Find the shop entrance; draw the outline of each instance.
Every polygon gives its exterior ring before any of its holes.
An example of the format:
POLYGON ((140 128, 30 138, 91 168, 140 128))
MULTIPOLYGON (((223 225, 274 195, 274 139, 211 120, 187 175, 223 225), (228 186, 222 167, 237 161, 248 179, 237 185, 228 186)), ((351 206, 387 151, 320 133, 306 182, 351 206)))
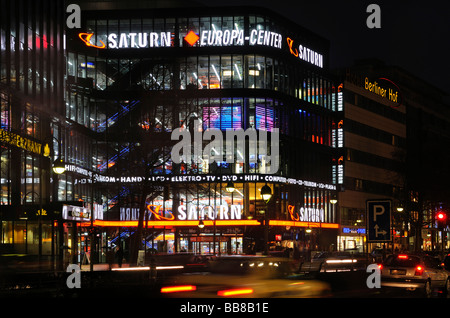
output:
POLYGON ((206 236, 194 236, 189 239, 192 244, 192 252, 196 254, 214 254, 219 255, 226 254, 230 255, 233 254, 243 254, 242 245, 242 236, 233 237, 227 236, 218 236, 215 238, 210 235, 206 236))

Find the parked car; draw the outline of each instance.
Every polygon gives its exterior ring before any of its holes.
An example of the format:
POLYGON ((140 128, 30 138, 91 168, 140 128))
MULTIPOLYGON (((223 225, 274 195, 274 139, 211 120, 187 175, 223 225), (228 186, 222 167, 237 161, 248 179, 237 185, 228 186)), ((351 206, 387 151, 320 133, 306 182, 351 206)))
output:
POLYGON ((447 295, 450 291, 450 272, 443 267, 442 263, 439 259, 425 255, 395 254, 387 257, 385 261, 381 265, 381 286, 389 288, 404 288, 408 290, 420 291, 427 297, 431 296, 434 289, 437 288, 442 289, 447 295))

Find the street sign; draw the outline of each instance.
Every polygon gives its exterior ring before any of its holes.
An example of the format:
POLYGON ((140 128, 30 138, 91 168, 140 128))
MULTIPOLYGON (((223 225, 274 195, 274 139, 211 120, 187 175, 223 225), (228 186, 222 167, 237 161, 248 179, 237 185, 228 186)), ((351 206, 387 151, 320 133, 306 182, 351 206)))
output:
POLYGON ((367 227, 367 242, 392 242, 391 231, 391 200, 367 200, 366 203, 367 227))

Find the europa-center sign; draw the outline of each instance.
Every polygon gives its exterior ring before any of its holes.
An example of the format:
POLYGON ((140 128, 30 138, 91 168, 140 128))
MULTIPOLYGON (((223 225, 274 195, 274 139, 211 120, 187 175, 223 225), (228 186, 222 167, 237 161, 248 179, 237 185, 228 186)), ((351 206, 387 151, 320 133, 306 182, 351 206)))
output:
MULTIPOLYGON (((229 29, 219 29, 215 27, 211 30, 203 30, 198 33, 193 30, 188 30, 182 39, 191 46, 202 47, 218 47, 241 46, 263 46, 287 51, 296 57, 302 60, 320 68, 324 67, 324 55, 306 46, 302 43, 298 43, 289 37, 285 37, 280 33, 271 30, 255 29, 250 29, 246 34, 241 28, 229 29)), ((86 46, 98 49, 136 49, 163 48, 174 47, 175 36, 173 32, 162 31, 164 32, 123 32, 119 33, 111 32, 107 34, 98 34, 95 38, 94 33, 79 33, 79 38, 84 42, 86 46)))

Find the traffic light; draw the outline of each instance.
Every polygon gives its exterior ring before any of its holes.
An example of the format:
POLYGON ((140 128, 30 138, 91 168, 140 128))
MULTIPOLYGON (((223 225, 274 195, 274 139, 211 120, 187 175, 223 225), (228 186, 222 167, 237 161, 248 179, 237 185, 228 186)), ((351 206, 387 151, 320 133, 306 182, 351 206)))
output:
POLYGON ((447 217, 445 213, 441 211, 436 214, 436 218, 438 225, 439 228, 445 227, 446 221, 447 221, 447 217))

